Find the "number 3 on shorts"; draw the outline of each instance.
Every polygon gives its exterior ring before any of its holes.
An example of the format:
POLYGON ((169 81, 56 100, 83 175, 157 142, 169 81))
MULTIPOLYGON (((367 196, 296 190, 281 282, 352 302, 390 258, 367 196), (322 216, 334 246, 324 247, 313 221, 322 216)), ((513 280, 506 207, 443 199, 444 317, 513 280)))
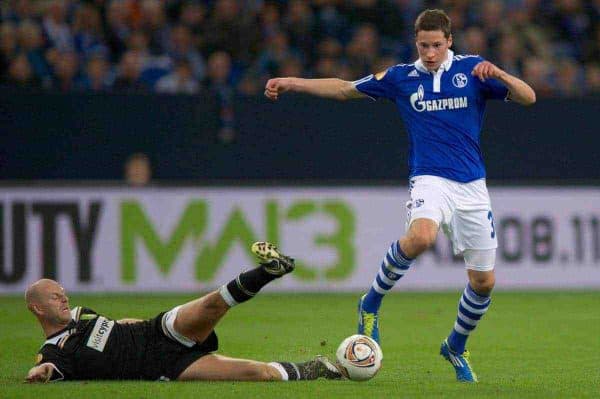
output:
POLYGON ((495 231, 494 220, 493 216, 492 211, 489 211, 487 216, 488 220, 490 220, 492 230, 491 233, 491 237, 492 239, 495 238, 495 231))

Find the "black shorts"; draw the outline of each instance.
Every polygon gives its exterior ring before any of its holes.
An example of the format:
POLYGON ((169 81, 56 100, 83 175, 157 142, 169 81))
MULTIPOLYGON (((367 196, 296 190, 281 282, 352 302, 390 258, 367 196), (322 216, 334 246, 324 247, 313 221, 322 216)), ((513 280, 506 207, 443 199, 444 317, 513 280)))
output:
POLYGON ((176 380, 183 371, 196 360, 218 349, 218 339, 214 331, 208 336, 206 340, 191 347, 187 347, 164 334, 161 325, 162 318, 165 312, 163 312, 154 318, 149 320, 151 325, 148 339, 146 347, 145 361, 143 366, 143 371, 144 379, 153 380, 165 379, 176 380))

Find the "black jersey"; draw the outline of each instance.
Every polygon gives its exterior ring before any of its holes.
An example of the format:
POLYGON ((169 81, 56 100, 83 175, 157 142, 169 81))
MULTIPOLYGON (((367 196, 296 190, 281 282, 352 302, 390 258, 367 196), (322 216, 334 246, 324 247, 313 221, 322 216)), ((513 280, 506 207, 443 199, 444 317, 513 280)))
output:
POLYGON ((125 379, 144 379, 148 380, 167 379, 176 379, 180 373, 198 358, 217 349, 218 343, 214 332, 202 343, 189 348, 171 339, 162 329, 162 321, 163 313, 152 319, 136 323, 122 324, 98 314, 89 308, 76 307, 71 311, 72 320, 64 329, 48 337, 39 352, 37 364, 49 362, 55 366, 50 380, 125 379))

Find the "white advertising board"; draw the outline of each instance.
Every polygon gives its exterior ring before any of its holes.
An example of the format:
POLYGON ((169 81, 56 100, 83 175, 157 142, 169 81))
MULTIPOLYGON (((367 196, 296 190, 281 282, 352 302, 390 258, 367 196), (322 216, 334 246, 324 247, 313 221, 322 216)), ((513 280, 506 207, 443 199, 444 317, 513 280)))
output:
MULTIPOLYGON (((269 286, 269 290, 322 291, 360 291, 368 288, 390 243, 401 236, 405 229, 407 191, 405 187, 267 188, 148 188, 142 189, 114 188, 5 188, 0 188, 0 293, 17 293, 42 276, 56 279, 70 292, 137 291, 202 291, 219 286, 255 263, 248 249, 253 241, 266 240, 276 242, 284 251, 297 259, 297 271, 269 286)), ((499 241, 496 266, 498 288, 600 288, 600 188, 527 188, 491 187, 490 191, 494 213, 494 231, 499 241)), ((395 290, 437 290, 463 287, 466 280, 462 258, 453 258, 447 239, 441 233, 434 250, 422 255, 408 274, 396 285, 395 290)))

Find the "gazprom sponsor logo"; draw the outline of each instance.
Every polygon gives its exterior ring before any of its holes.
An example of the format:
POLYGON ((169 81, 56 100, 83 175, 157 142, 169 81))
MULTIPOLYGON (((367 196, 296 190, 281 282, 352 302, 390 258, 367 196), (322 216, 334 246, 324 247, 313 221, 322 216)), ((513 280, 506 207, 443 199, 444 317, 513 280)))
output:
POLYGON ((422 85, 419 85, 417 92, 412 94, 410 97, 410 103, 414 110, 418 112, 429 111, 427 112, 436 111, 449 110, 467 108, 468 106, 468 101, 466 96, 429 100, 424 100, 424 89, 422 85))
POLYGON ((86 345, 91 348, 101 352, 103 351, 115 322, 107 319, 103 317, 99 317, 96 321, 95 325, 89 337, 86 345))

